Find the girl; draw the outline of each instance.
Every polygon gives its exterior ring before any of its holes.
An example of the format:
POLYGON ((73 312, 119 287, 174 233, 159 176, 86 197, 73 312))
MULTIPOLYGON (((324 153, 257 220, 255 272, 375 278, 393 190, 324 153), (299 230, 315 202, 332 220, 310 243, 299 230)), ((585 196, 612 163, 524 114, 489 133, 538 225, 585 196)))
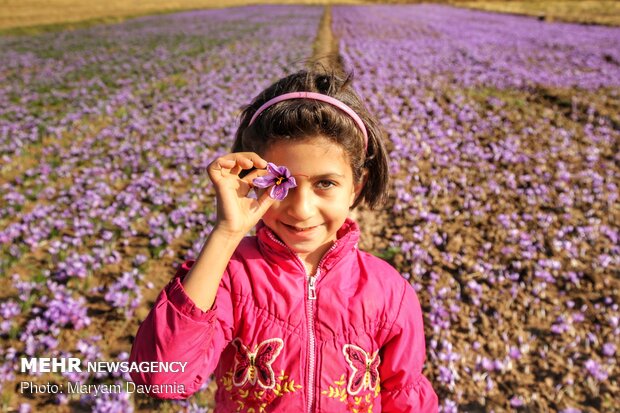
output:
POLYGON ((243 111, 232 152, 211 162, 207 172, 215 187, 217 199, 217 221, 196 261, 186 261, 157 299, 153 309, 141 325, 132 347, 131 362, 172 362, 185 367, 176 372, 132 372, 132 379, 159 398, 186 398, 197 390, 213 371, 217 381, 216 412, 437 412, 437 397, 429 381, 421 374, 425 356, 425 341, 420 304, 412 286, 387 263, 356 248, 360 232, 356 223, 347 217, 349 210, 364 201, 373 208, 387 199, 388 167, 380 129, 352 89, 351 78, 312 70, 291 75, 268 87, 243 111), (244 236, 256 224, 256 236, 244 236), (256 190, 257 198, 247 197, 252 188, 256 190))

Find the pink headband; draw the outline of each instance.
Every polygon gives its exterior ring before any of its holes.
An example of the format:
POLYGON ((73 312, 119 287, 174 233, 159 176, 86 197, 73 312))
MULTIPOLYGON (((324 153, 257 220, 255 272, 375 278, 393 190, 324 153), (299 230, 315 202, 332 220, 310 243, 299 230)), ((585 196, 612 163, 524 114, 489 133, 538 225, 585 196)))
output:
POLYGON ((301 98, 311 99, 325 102, 337 107, 346 113, 354 120, 364 136, 364 147, 367 151, 368 139, 367 131, 364 124, 359 116, 348 106, 342 102, 332 97, 322 94, 311 92, 294 92, 288 93, 276 97, 263 104, 255 113, 251 119, 248 126, 253 124, 257 117, 267 108, 275 104, 285 100, 301 98))

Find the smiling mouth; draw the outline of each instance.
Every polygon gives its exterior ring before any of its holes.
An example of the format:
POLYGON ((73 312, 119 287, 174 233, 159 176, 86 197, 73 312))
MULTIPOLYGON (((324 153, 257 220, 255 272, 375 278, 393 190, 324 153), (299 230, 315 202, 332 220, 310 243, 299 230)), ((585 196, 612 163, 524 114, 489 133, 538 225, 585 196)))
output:
POLYGON ((294 231, 299 232, 303 232, 308 231, 317 227, 319 226, 303 227, 298 227, 286 224, 284 224, 286 227, 294 231))

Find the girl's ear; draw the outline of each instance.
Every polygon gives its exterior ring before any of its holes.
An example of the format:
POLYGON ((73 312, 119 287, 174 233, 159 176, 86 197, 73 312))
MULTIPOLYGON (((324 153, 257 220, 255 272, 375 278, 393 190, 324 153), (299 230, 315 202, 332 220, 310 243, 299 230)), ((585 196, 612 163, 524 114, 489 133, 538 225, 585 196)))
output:
POLYGON ((350 207, 353 205, 359 196, 367 181, 368 177, 368 170, 364 168, 362 175, 360 179, 357 183, 354 183, 354 191, 352 195, 350 203, 350 207))

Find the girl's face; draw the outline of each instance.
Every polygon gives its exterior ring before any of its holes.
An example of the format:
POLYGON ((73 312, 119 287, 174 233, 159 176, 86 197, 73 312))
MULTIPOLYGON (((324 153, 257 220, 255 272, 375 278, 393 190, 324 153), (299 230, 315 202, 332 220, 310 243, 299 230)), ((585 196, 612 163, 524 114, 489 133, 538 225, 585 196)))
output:
POLYGON ((292 142, 276 142, 263 154, 263 158, 269 162, 287 167, 296 180, 297 187, 289 189, 288 195, 284 200, 275 202, 263 217, 263 222, 277 234, 279 238, 305 262, 316 264, 336 239, 336 234, 348 215, 349 210, 361 188, 362 184, 354 185, 353 173, 346 154, 341 146, 325 138, 319 137, 302 141, 292 142))

